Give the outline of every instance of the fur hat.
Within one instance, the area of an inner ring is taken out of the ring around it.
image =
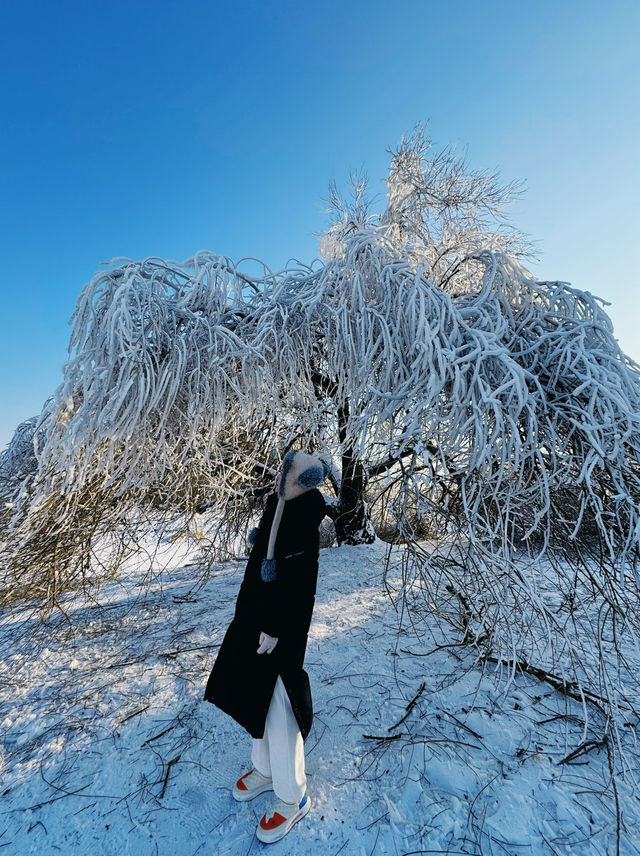
[[[264,581],[274,581],[276,577],[276,562],[274,558],[274,552],[277,533],[285,502],[301,495],[309,490],[318,486],[326,477],[330,470],[329,465],[322,458],[313,456],[303,452],[291,450],[284,456],[281,472],[280,483],[278,489],[278,500],[270,532],[266,557],[262,560],[261,576]]]

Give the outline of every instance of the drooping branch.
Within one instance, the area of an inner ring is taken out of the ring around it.
[[[447,585],[469,605],[464,641],[483,646],[503,662],[526,662],[553,674],[571,672],[571,681],[608,700],[611,722],[618,723],[622,700],[615,670],[628,669],[623,652],[640,642],[637,590],[640,523],[640,367],[621,352],[601,300],[562,281],[538,282],[520,262],[524,242],[486,225],[511,195],[491,177],[469,174],[448,154],[431,156],[427,141],[418,136],[405,141],[391,162],[388,209],[379,217],[372,215],[360,182],[352,209],[344,204],[325,241],[324,264],[246,276],[226,257],[200,252],[180,266],[157,259],[125,260],[97,273],[79,296],[63,381],[37,418],[22,426],[0,459],[0,607],[33,594],[51,604],[66,587],[99,584],[157,519],[183,514],[186,533],[201,512],[211,516],[210,557],[235,557],[286,450],[292,446],[326,452],[333,462],[334,518],[343,535],[366,540],[371,497],[391,540],[403,540],[422,589],[421,609],[459,625],[459,605]],[[430,553],[421,542],[426,532],[442,539]],[[116,557],[95,572],[97,554]],[[605,629],[616,640],[608,651],[602,639]]]

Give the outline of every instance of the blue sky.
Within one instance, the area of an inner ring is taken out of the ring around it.
[[[0,20],[0,194],[0,284],[3,306],[0,354],[0,449],[21,420],[36,414],[60,382],[70,329],[68,322],[80,290],[102,262],[118,256],[138,258],[154,255],[182,261],[201,248],[238,258],[256,255],[277,269],[291,256],[309,261],[317,255],[317,232],[327,225],[324,201],[330,179],[345,187],[350,171],[365,169],[382,205],[389,148],[418,121],[426,121],[437,149],[455,143],[473,168],[498,169],[503,182],[526,178],[524,198],[510,208],[511,221],[538,241],[540,259],[528,266],[538,278],[567,280],[606,299],[622,349],[640,362],[637,332],[639,277],[635,254],[638,238],[640,94],[637,54],[640,8],[638,2],[457,2],[353,0],[313,2],[152,2],[23,1],[3,4]]]

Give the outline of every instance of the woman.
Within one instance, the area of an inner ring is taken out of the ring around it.
[[[303,667],[308,632],[314,607],[319,555],[319,525],[326,514],[326,503],[317,487],[329,473],[329,467],[323,460],[299,451],[290,451],[285,456],[273,493],[269,495],[258,529],[251,532],[252,547],[238,596],[234,617],[226,633],[207,683],[204,698],[219,707],[243,726],[253,737],[251,757],[253,768],[238,779],[232,792],[236,800],[246,801],[271,788],[278,799],[260,821],[255,834],[261,841],[269,843],[281,839],[310,809],[310,799],[306,791],[304,742],[311,729],[313,709],[308,675]]]

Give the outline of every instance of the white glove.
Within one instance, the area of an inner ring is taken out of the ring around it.
[[[258,655],[266,652],[271,653],[275,647],[278,641],[278,638],[270,636],[263,632],[261,632],[259,639],[260,646],[257,650]]]

